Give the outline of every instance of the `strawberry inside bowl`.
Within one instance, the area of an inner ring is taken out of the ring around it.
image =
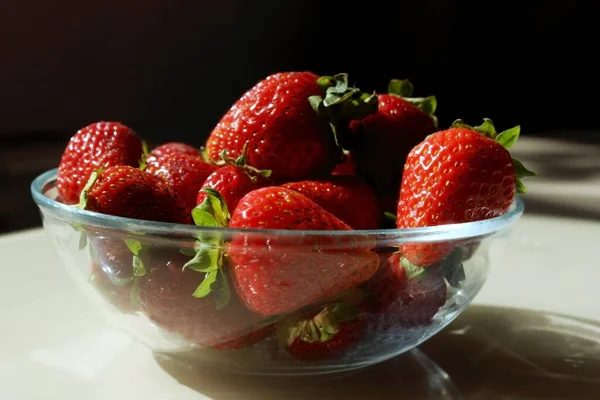
[[[33,197],[40,210],[44,226],[62,263],[79,287],[115,327],[127,332],[153,350],[196,363],[205,363],[243,373],[278,374],[319,374],[364,367],[390,358],[414,348],[441,330],[465,309],[483,286],[489,270],[488,247],[491,240],[517,222],[523,212],[523,203],[518,195],[506,213],[479,221],[400,229],[353,230],[317,209],[306,220],[323,228],[298,230],[256,229],[245,225],[243,217],[255,214],[259,199],[247,196],[241,199],[227,226],[223,228],[216,223],[205,226],[113,216],[61,202],[57,185],[57,170],[50,170],[35,179],[31,187]],[[309,204],[286,188],[273,189],[267,186],[254,192],[306,210]],[[298,223],[298,216],[292,216],[288,223]],[[205,214],[197,213],[193,218],[208,218]],[[425,266],[414,261],[429,259]]]

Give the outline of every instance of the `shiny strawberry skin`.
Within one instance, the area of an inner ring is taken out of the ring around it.
[[[243,95],[222,118],[212,132],[206,144],[207,155],[213,160],[219,160],[221,151],[226,150],[229,157],[238,157],[242,152],[244,144],[248,142],[247,163],[260,170],[271,170],[273,179],[277,182],[283,182],[308,178],[329,174],[341,158],[341,151],[336,147],[331,130],[326,120],[318,116],[309,103],[308,98],[314,95],[324,95],[317,83],[318,76],[310,72],[284,72],[271,75],[257,84]]]
[[[296,338],[286,349],[291,356],[302,361],[315,361],[337,357],[351,346],[364,338],[366,329],[365,320],[361,315],[357,318],[349,321],[339,323],[339,331],[330,339],[324,342],[309,342],[305,341],[300,338]]]
[[[156,176],[129,166],[114,166],[102,171],[87,193],[86,210],[122,217],[163,222],[180,222],[184,216],[178,200],[169,190],[163,181]]]
[[[205,274],[189,269],[182,268],[186,260],[174,250],[174,254],[152,254],[143,260],[145,265],[150,265],[146,273],[140,280],[138,293],[141,310],[154,322],[162,328],[198,345],[227,349],[236,349],[253,343],[269,335],[268,328],[254,328],[263,317],[250,313],[233,295],[228,304],[218,310],[213,295],[199,299],[192,295],[204,278]]]
[[[181,153],[171,153],[158,158],[155,162],[148,164],[145,171],[158,177],[164,181],[172,193],[176,194],[187,218],[185,222],[189,224],[193,222],[191,216],[191,211],[196,205],[196,198],[199,190],[209,175],[213,173],[217,168],[213,165],[207,163],[198,156]]]
[[[378,229],[381,222],[381,213],[378,204],[378,200],[370,186],[365,183],[362,179],[350,176],[333,175],[325,179],[304,181],[288,183],[281,186],[299,192],[340,219],[354,229],[359,230]]]
[[[513,202],[516,192],[516,176],[510,153],[497,142],[475,131],[464,128],[453,128],[433,134],[411,151],[406,162],[397,210],[397,228],[410,228],[476,221],[494,217],[504,214]],[[438,244],[408,244],[401,247],[401,252],[413,264],[423,266],[438,262],[448,254],[452,247],[449,243]]]
[[[353,160],[356,165],[357,174],[365,179],[373,188],[378,196],[397,195],[400,185],[404,162],[411,149],[436,130],[434,120],[427,114],[414,105],[398,96],[386,94],[378,94],[378,112],[358,121],[352,121],[350,125],[356,144],[353,153]],[[383,211],[395,212],[395,209],[387,209]]]
[[[103,167],[115,166],[119,165],[138,166],[142,157],[142,141],[131,128],[117,122],[98,122],[82,128],[71,137],[62,155],[58,170],[57,187],[62,201],[67,204],[78,204],[80,194],[93,171]]]
[[[156,163],[159,158],[175,153],[180,154],[185,154],[196,157],[201,158],[203,153],[200,150],[185,143],[179,142],[167,142],[152,149],[146,160],[147,164],[153,168],[158,169],[159,167]]]
[[[202,188],[211,188],[219,192],[226,204],[230,213],[234,211],[240,199],[248,193],[254,190],[266,186],[271,181],[257,174],[253,180],[244,169],[245,168],[232,165],[225,165],[212,173],[202,185]],[[207,193],[201,191],[197,193],[196,204],[201,204],[207,196]]]
[[[356,244],[352,237],[332,236],[325,233],[315,236],[243,234],[235,235],[227,250],[232,271],[232,275],[239,297],[250,310],[268,316],[293,311],[358,285],[367,280],[378,270],[379,258],[365,242]],[[240,229],[330,230],[352,230],[349,226],[298,192],[280,187],[266,187],[251,192],[241,199],[230,220],[229,227]]]

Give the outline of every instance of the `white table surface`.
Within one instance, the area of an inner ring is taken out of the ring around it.
[[[600,398],[600,221],[600,146],[523,139],[514,153],[543,175],[529,181],[525,215],[503,239],[507,250],[491,249],[492,268],[488,281],[470,308],[444,331],[422,346],[423,355],[404,355],[375,367],[332,380],[290,380],[233,376],[208,377],[205,372],[154,357],[149,350],[108,325],[75,286],[60,266],[47,237],[41,228],[0,236],[0,315],[3,319],[0,334],[0,399],[145,399],[302,399],[311,397],[356,399],[437,398],[499,399],[508,398]],[[412,369],[426,371],[413,378],[408,371]]]

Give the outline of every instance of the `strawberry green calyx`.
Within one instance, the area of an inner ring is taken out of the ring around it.
[[[97,170],[92,172],[88,180],[85,185],[80,194],[79,203],[74,207],[84,210],[87,205],[87,195],[90,189],[96,181],[99,175],[106,169],[102,167]]]
[[[147,159],[150,155],[149,149],[146,141],[142,141],[142,153],[139,162],[139,168],[142,172],[146,169],[147,165]]]
[[[340,323],[353,320],[360,316],[360,312],[357,307],[344,303],[335,303],[327,305],[317,314],[310,318],[289,318],[280,323],[278,333],[281,342],[289,346],[297,339],[310,343],[322,343],[326,342],[335,336],[340,331]]]
[[[437,118],[434,114],[437,108],[437,100],[436,96],[418,97],[413,97],[414,87],[410,80],[406,79],[402,80],[396,79],[392,79],[388,85],[388,94],[391,95],[400,97],[404,100],[414,105],[432,118],[437,128],[438,121]]]
[[[132,265],[133,267],[133,282],[132,287],[130,293],[130,302],[134,307],[138,305],[139,299],[139,285],[141,277],[146,276],[146,270],[143,262],[141,258],[141,254],[143,250],[142,242],[132,239],[124,239],[125,243],[129,250],[133,255]]]
[[[463,128],[475,131],[489,138],[494,140],[508,150],[516,143],[520,135],[520,127],[519,125],[498,133],[492,120],[485,117],[481,125],[475,127],[468,125],[458,118],[452,125],[453,128]],[[512,158],[513,165],[515,169],[517,194],[525,194],[527,191],[522,181],[523,178],[537,176],[537,173],[526,168],[519,160]]]
[[[197,298],[203,298],[212,293],[216,295],[216,308],[220,309],[228,304],[231,296],[227,278],[223,274],[222,268],[223,264],[223,243],[222,234],[218,232],[210,233],[204,232],[199,234],[193,250],[189,249],[182,249],[180,253],[193,257],[182,267],[206,274],[204,278],[192,295]],[[208,194],[203,202],[192,210],[192,216],[196,226],[222,228],[228,225],[230,216],[227,205],[217,190],[209,188],[200,189]]]
[[[327,119],[333,132],[336,144],[341,148],[345,150],[352,150],[351,133],[347,123],[353,120],[358,120],[377,112],[378,106],[378,98],[376,93],[366,93],[355,87],[348,86],[348,75],[343,73],[332,76],[323,76],[318,79],[317,83],[325,93],[324,97],[320,96],[312,96],[308,99],[311,105],[317,114]]]
[[[266,178],[270,177],[271,174],[271,170],[260,170],[246,163],[247,146],[249,142],[245,141],[241,154],[236,158],[228,157],[226,148],[219,153],[221,160],[212,163],[218,166],[229,165],[241,168],[245,171],[249,178],[254,182],[256,182],[256,177],[259,176]]]

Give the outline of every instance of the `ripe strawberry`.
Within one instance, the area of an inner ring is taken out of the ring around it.
[[[272,178],[277,182],[305,179],[329,174],[341,158],[341,149],[337,146],[331,126],[341,126],[349,120],[362,117],[374,111],[376,104],[373,96],[365,96],[357,89],[348,87],[346,74],[342,74],[331,77],[320,77],[310,72],[284,72],[271,75],[258,83],[241,97],[222,118],[212,132],[206,143],[207,154],[210,159],[217,160],[224,149],[232,157],[238,157],[241,153],[244,145],[248,143],[248,163],[259,170],[272,170]]]
[[[218,167],[207,163],[197,156],[181,153],[171,153],[158,158],[147,165],[146,172],[154,175],[162,179],[166,184],[171,192],[177,194],[184,214],[186,215],[184,222],[190,224],[192,223],[191,211],[196,205],[196,198],[199,190],[209,175],[215,171]]]
[[[185,154],[199,158],[203,157],[201,150],[193,147],[187,144],[179,142],[169,142],[158,146],[153,149],[148,156],[146,160],[147,165],[155,169],[158,169],[159,167],[156,163],[158,159],[164,156],[176,153],[179,154]]]
[[[181,222],[186,216],[180,207],[178,199],[171,193],[164,182],[156,176],[129,166],[113,166],[93,173],[82,193],[82,198],[79,207],[88,210],[116,216],[154,221],[169,222]]]
[[[269,185],[271,182],[269,178],[271,171],[260,171],[246,164],[246,147],[244,147],[241,155],[236,159],[231,158],[226,156],[226,154],[222,154],[222,166],[211,174],[202,185],[202,188],[207,188],[215,190],[221,195],[227,206],[229,211],[233,213],[240,199],[248,193],[256,189]],[[197,195],[196,204],[199,205],[207,199],[208,191],[200,190]]]
[[[379,257],[370,250],[372,243],[359,236],[336,236],[324,232],[323,235],[313,234],[284,235],[272,233],[252,233],[235,235],[227,247],[232,277],[241,300],[251,310],[267,316],[290,312],[335,295],[344,290],[352,288],[369,279],[378,269]],[[303,230],[352,230],[349,226],[298,192],[280,187],[266,187],[251,192],[241,199],[230,220],[228,227],[238,229]]]
[[[146,269],[139,278],[138,296],[141,310],[155,323],[168,331],[178,335],[199,345],[221,348],[240,348],[254,343],[271,333],[269,328],[258,325],[263,318],[250,312],[234,297],[229,297],[225,278],[221,282],[221,287],[207,296],[201,296],[205,274],[189,268],[183,268],[187,259],[176,251],[172,254],[164,252],[152,253],[143,259]]]
[[[401,180],[404,162],[410,150],[427,136],[435,131],[437,122],[433,115],[436,107],[436,98],[432,96],[425,98],[412,98],[413,87],[409,81],[392,80],[388,88],[388,94],[378,94],[378,112],[368,116],[363,119],[350,122],[350,128],[353,134],[353,159],[356,166],[357,174],[365,179],[373,188],[378,197],[393,196],[394,202],[389,209],[384,207],[383,211],[395,212],[395,204]],[[381,203],[385,206],[390,203]]]
[[[397,210],[397,228],[410,228],[476,221],[499,216],[507,212],[515,197],[515,193],[525,190],[520,178],[535,175],[516,160],[512,159],[508,150],[517,140],[520,130],[518,126],[497,134],[491,120],[486,119],[480,127],[470,127],[459,121],[455,122],[452,128],[431,135],[411,151],[406,162]],[[400,247],[400,251],[409,262],[419,267],[439,262],[452,250],[453,245],[449,242],[435,244],[407,244]]]
[[[354,162],[352,159],[352,154],[349,152],[346,153],[343,162],[337,165],[331,175],[345,175],[356,176],[356,167]]]
[[[361,340],[365,334],[365,320],[359,308],[355,306],[342,303],[334,303],[323,306],[320,311],[308,316],[294,316],[286,318],[278,324],[278,335],[282,344],[291,356],[297,359],[305,361],[315,361],[337,357]]]
[[[426,268],[416,268],[402,260],[400,254],[396,253],[391,256],[386,263],[383,263],[377,275],[367,284],[368,292],[372,297],[373,315],[378,321],[377,327],[387,329],[400,326],[413,327],[428,324],[438,311],[445,304],[447,297],[447,288],[443,273],[437,265]]]
[[[370,186],[365,183],[361,178],[350,176],[333,175],[325,179],[294,182],[281,185],[283,187],[297,191],[328,211],[350,226],[354,229],[378,229],[381,222],[381,214],[376,196]]]
[[[81,129],[71,137],[67,146],[62,155],[58,170],[57,187],[61,200],[67,204],[76,204],[79,200],[80,193],[87,182],[92,172],[100,168],[121,165],[138,166],[143,155],[141,139],[130,128],[117,122],[99,122],[87,126]]]

